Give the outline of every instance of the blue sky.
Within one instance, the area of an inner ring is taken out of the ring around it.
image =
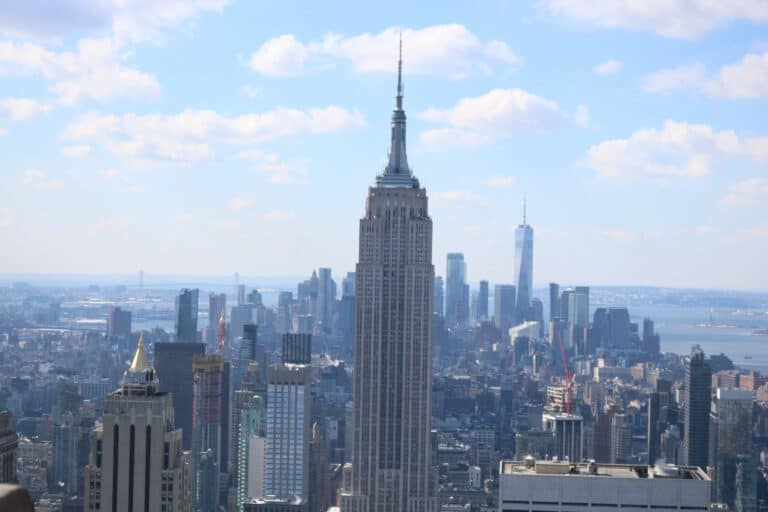
[[[470,280],[513,281],[513,231],[521,216],[523,194],[528,196],[528,218],[535,230],[534,281],[768,289],[768,4],[763,0],[741,0],[723,8],[705,0],[572,0],[447,2],[438,4],[335,2],[185,0],[120,2],[77,0],[52,8],[47,0],[0,5],[0,173],[0,272],[109,273],[187,274],[298,275],[318,266],[331,266],[337,275],[355,268],[358,224],[368,187],[385,163],[395,88],[398,32],[403,34],[409,162],[430,195],[436,269],[443,273],[446,251],[464,251]]]

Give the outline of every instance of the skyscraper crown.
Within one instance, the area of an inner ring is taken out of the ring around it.
[[[396,105],[392,115],[391,130],[391,139],[388,162],[383,173],[376,177],[376,186],[394,187],[419,188],[419,181],[413,176],[408,164],[406,150],[406,116],[403,107],[402,62],[402,39],[401,37],[398,67],[398,75]]]

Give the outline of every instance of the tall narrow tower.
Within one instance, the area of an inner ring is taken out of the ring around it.
[[[527,224],[526,207],[526,203],[524,199],[523,210],[523,222],[515,229],[515,245],[514,268],[517,294],[515,306],[515,322],[521,322],[525,320],[531,305],[532,295],[533,251],[533,228]]]
[[[437,501],[431,489],[432,474],[430,457],[431,375],[431,319],[433,308],[434,268],[432,262],[432,222],[428,214],[428,201],[426,191],[412,174],[406,158],[406,116],[403,109],[402,62],[400,58],[396,104],[391,123],[391,142],[388,164],[369,190],[364,217],[360,220],[359,261],[356,267],[356,317],[352,467],[350,483],[342,494],[342,509],[346,512],[432,512],[437,510]]]

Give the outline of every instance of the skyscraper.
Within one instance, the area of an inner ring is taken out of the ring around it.
[[[550,322],[551,322],[560,316],[560,288],[558,283],[553,282],[549,284],[549,308]]]
[[[357,312],[358,321],[355,348],[352,472],[349,487],[342,495],[342,509],[346,512],[434,512],[439,502],[432,495],[431,445],[430,441],[432,356],[431,335],[433,304],[434,268],[432,264],[432,222],[429,216],[427,195],[408,167],[406,152],[406,116],[403,107],[401,76],[399,72],[396,107],[392,116],[389,162],[369,191],[364,217],[360,220],[359,261],[356,268]]]
[[[282,363],[301,364],[307,365],[311,363],[311,345],[312,335],[308,333],[287,333],[282,336]]]
[[[208,350],[213,353],[217,348],[217,339],[219,324],[223,311],[226,316],[226,294],[216,294],[212,292],[209,295],[209,299],[208,322],[206,339]]]
[[[175,300],[175,329],[177,342],[197,342],[197,330],[198,308],[199,290],[183,288]]]
[[[753,450],[752,427],[753,406],[752,391],[732,389],[718,388],[712,406],[712,451],[709,463],[713,470],[713,501],[726,504],[737,512],[753,512],[757,510],[756,489],[757,453]]]
[[[163,510],[179,512],[188,510],[188,465],[182,452],[182,432],[174,426],[174,414],[170,394],[158,391],[154,370],[148,363],[142,338],[140,338],[132,363],[124,374],[122,387],[110,394],[106,401],[102,425],[95,430],[89,462],[85,470],[85,511],[126,512],[137,510]]]
[[[238,477],[237,503],[240,507],[246,499],[264,497],[264,476],[266,460],[266,401],[263,396],[251,394],[243,405],[240,421],[237,457]],[[239,391],[236,393],[243,393],[246,391]]]
[[[477,296],[477,301],[476,320],[480,321],[488,319],[489,288],[489,283],[485,280],[481,280],[479,283],[478,295]]]
[[[440,316],[444,316],[444,303],[445,299],[444,290],[444,284],[442,276],[436,276],[434,284],[434,312]]]
[[[532,292],[533,258],[533,228],[527,224],[525,203],[524,202],[523,217],[523,222],[515,229],[515,245],[514,268],[517,290],[517,294],[515,308],[515,321],[520,322],[525,320],[533,297]]]
[[[131,312],[123,310],[119,307],[114,307],[109,312],[107,320],[107,338],[111,340],[122,339],[128,339],[131,335]]]
[[[693,349],[690,357],[686,362],[685,383],[684,419],[683,452],[682,456],[684,465],[698,466],[705,470],[708,464],[709,442],[709,422],[711,398],[711,368],[705,360],[705,355],[702,349],[697,344]]]
[[[501,330],[503,334],[507,333],[512,324],[515,311],[516,289],[515,285],[503,284],[497,284],[494,288],[494,325]]]
[[[462,253],[448,253],[446,267],[446,309],[445,314],[447,326],[453,327],[464,325],[467,323],[469,310],[469,292],[466,280],[466,264]]]
[[[318,274],[317,315],[315,319],[317,332],[330,333],[331,329],[333,314],[333,307],[336,296],[336,284],[331,275],[331,269],[320,267]]]
[[[229,448],[228,440],[229,428],[229,363],[225,362],[221,353],[220,354],[195,355],[192,362],[193,378],[193,431],[192,452],[196,473],[194,489],[194,498],[197,509],[201,511],[214,510],[218,506],[221,475],[227,473]]]
[[[311,367],[307,365],[299,365],[285,363],[270,365],[268,378],[266,471],[265,476],[265,495],[285,499],[297,497],[307,500],[309,488],[309,458],[311,407]]]
[[[193,408],[193,377],[192,364],[194,355],[205,355],[205,347],[203,343],[178,342],[174,343],[156,343],[154,347],[154,366],[159,382],[159,391],[170,393],[175,414],[175,423],[182,430],[183,438],[183,449],[189,450],[192,442]]]
[[[0,483],[17,483],[18,437],[11,425],[11,413],[7,410],[0,410]]]

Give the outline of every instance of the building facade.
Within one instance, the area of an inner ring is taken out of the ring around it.
[[[711,398],[711,368],[705,359],[705,355],[699,346],[695,346],[690,356],[686,362],[685,377],[684,418],[683,448],[682,459],[683,464],[704,468],[708,465]]]
[[[369,191],[364,217],[360,220],[358,264],[356,268],[357,314],[357,330],[355,344],[354,407],[351,480],[341,497],[342,510],[349,512],[431,512],[437,510],[438,501],[433,496],[430,432],[431,412],[432,349],[431,338],[435,275],[432,260],[432,222],[429,216],[427,194],[409,169],[406,153],[406,119],[399,73],[396,106],[392,116],[389,162]]]
[[[89,463],[84,470],[85,486],[85,512],[129,512],[137,510],[180,512],[189,510],[188,492],[189,472],[188,461],[182,451],[182,432],[174,426],[174,414],[170,394],[158,391],[155,371],[148,363],[142,338],[140,340],[131,365],[125,372],[122,387],[110,394],[106,401],[102,426],[94,430]]]

